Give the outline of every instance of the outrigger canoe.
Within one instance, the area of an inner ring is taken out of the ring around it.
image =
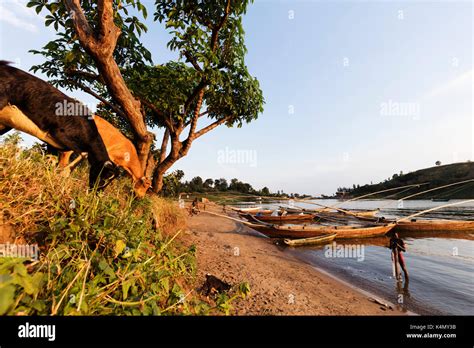
[[[335,210],[331,208],[312,209],[296,208],[290,208],[280,207],[290,213],[310,213],[321,214],[319,213],[338,215],[336,216],[346,215],[358,217],[375,217],[379,210],[380,209],[372,210],[348,210],[344,209],[344,210],[339,209]]]
[[[260,220],[261,217],[255,217],[252,215],[248,214],[243,216],[249,221],[252,222],[251,227],[272,238],[304,238],[317,237],[326,234],[337,233],[336,239],[353,238],[363,238],[384,235],[397,225],[395,223],[383,224],[373,224],[362,226],[340,225],[341,226],[333,225],[279,225],[267,223]]]
[[[350,213],[347,215],[354,215],[358,217],[375,217],[376,215],[380,210],[378,209],[374,210],[355,210],[347,211]]]
[[[403,221],[399,221],[396,226],[395,231],[410,231],[414,232],[429,231],[443,231],[447,232],[452,231],[474,231],[474,221],[452,220],[432,219],[434,220],[425,220]]]
[[[256,216],[258,219],[264,222],[283,223],[288,222],[309,221],[313,220],[315,216],[316,215],[310,214],[286,214],[288,215],[274,216],[270,215],[266,215]]]
[[[231,209],[237,212],[242,213],[258,213],[261,209],[262,211],[262,207],[243,208],[238,208],[231,206],[230,207]]]
[[[321,244],[325,243],[330,242],[336,237],[337,233],[333,233],[329,234],[325,234],[320,236],[308,238],[296,239],[284,239],[284,243],[287,245],[292,246],[297,246],[312,245]]]

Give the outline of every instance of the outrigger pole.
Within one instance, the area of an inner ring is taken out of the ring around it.
[[[434,188],[424,191],[418,193],[412,194],[408,196],[398,199],[398,201],[402,201],[419,195],[429,192],[435,191],[440,189],[448,187],[462,184],[470,182],[474,182],[474,179],[468,179],[470,180],[466,180],[458,182],[445,185],[435,188]]]
[[[458,205],[464,204],[465,203],[474,202],[474,199],[469,199],[471,200],[467,200],[459,202],[452,203],[436,207],[425,210],[411,215],[407,217],[401,218],[397,220],[396,219],[396,223],[410,219],[416,216],[417,216],[433,211],[448,207]]]
[[[403,189],[404,188],[419,187],[419,186],[428,184],[428,182],[424,183],[407,185],[395,188],[387,189],[360,196],[343,202],[344,203],[350,202],[381,193],[397,190]],[[295,200],[297,201],[315,205],[330,209],[333,209],[349,215],[355,216],[357,217],[358,215],[346,210],[335,207],[343,203],[338,203],[332,206],[327,206],[305,200]]]

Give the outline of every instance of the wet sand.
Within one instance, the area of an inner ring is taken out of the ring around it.
[[[374,301],[375,296],[360,291],[318,270],[314,267],[299,260],[290,254],[285,252],[272,240],[238,222],[202,212],[198,215],[187,218],[188,231],[180,238],[185,245],[197,245],[198,280],[196,285],[204,283],[205,275],[209,273],[230,284],[238,284],[247,280],[251,288],[251,296],[246,299],[237,299],[234,303],[234,314],[239,315],[405,315],[393,306],[390,308]],[[223,214],[219,207],[207,204],[207,211]]]

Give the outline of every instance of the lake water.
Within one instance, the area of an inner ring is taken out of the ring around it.
[[[345,257],[335,257],[329,253],[327,246],[316,246],[297,248],[285,248],[284,251],[291,253],[303,261],[322,269],[358,287],[371,292],[398,306],[403,310],[409,310],[421,314],[462,315],[474,315],[474,232],[439,232],[407,233],[399,232],[400,236],[407,245],[407,251],[404,255],[410,278],[409,283],[399,283],[392,276],[391,250],[387,248],[389,238],[385,237],[336,241],[336,246],[350,246],[359,252]],[[397,200],[366,200],[343,203],[336,200],[314,200],[313,202],[328,206],[338,204],[338,208],[355,209],[382,209],[378,215],[392,218],[406,216],[429,208],[456,202],[452,200],[448,202],[435,202],[424,200],[416,200],[404,201],[402,207]],[[474,219],[474,202],[447,208],[425,215],[426,218]],[[261,205],[266,208],[277,208],[284,203],[268,202]],[[298,206],[311,209],[319,208],[313,204],[294,202]]]

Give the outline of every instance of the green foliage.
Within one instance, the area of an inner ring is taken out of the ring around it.
[[[191,115],[192,108],[188,108],[187,115],[183,110],[182,106],[186,103],[187,99],[199,82],[199,76],[194,69],[181,62],[170,62],[162,65],[148,66],[140,70],[130,69],[125,72],[124,76],[130,89],[137,95],[151,102],[155,105],[167,116],[177,121],[188,119]],[[164,126],[161,119],[156,117],[149,117],[147,120],[149,125],[153,125]],[[194,107],[195,101],[192,105]]]
[[[179,229],[167,234],[156,228],[155,221],[158,216],[172,226],[177,210],[171,202],[153,196],[137,201],[131,195],[129,179],[114,181],[103,193],[86,192],[87,173],[86,168],[77,168],[72,178],[63,178],[38,146],[23,152],[13,143],[4,143],[0,150],[0,162],[4,175],[0,181],[0,206],[14,227],[18,238],[22,238],[29,244],[40,243],[39,260],[32,262],[24,259],[0,257],[0,315],[156,315],[221,313],[225,309],[202,302],[193,291],[196,271],[195,246],[185,248],[176,242]]]
[[[31,67],[32,72],[40,71],[46,74],[54,85],[73,90],[78,88],[78,83],[85,84],[89,83],[91,88],[95,90],[100,94],[106,95],[103,84],[92,77],[98,75],[94,62],[82,47],[74,30],[69,13],[63,1],[34,0],[28,2],[27,6],[35,9],[36,12],[45,14],[45,26],[52,25],[57,33],[57,39],[50,41],[40,50],[31,50],[30,52],[43,55],[46,59],[44,63]],[[147,10],[140,0],[114,0],[115,23],[121,31],[116,50],[114,52],[114,58],[120,67],[131,67],[139,69],[147,63],[152,63],[151,53],[143,45],[140,40],[141,34],[147,31],[147,27],[132,13],[140,14],[146,19]],[[98,25],[97,21],[98,15],[96,2],[80,1],[85,15],[95,29]],[[82,72],[76,75],[78,71]]]
[[[168,197],[176,197],[182,192],[183,186],[180,180],[183,178],[184,174],[185,173],[181,170],[177,170],[165,176],[163,180],[163,188],[162,195]]]
[[[229,296],[227,292],[219,293],[216,302],[217,308],[223,312],[227,315],[229,315],[233,309],[232,302],[236,299],[240,297],[244,299],[248,296],[250,296],[251,291],[250,290],[250,285],[246,282],[242,282],[238,287],[233,296]]]
[[[165,0],[155,1],[154,20],[162,23],[169,29],[172,37],[167,46],[172,50],[178,50],[187,62],[171,62],[156,66],[150,65],[152,57],[139,38],[147,29],[137,16],[147,17],[147,10],[141,1],[133,0],[120,1],[114,0],[115,24],[122,30],[113,56],[123,73],[130,90],[136,95],[152,103],[165,114],[158,117],[145,106],[146,121],[149,126],[164,127],[163,117],[178,122],[188,122],[198,101],[190,97],[198,84],[204,82],[208,86],[205,92],[204,101],[209,119],[218,120],[228,117],[226,124],[240,126],[257,118],[263,107],[264,99],[257,80],[249,74],[244,62],[246,51],[242,19],[249,1],[232,1],[229,14],[221,27],[216,31],[224,16],[227,1],[171,1]],[[31,50],[35,54],[41,54],[46,58],[46,62],[32,67],[32,72],[40,71],[46,74],[54,85],[69,89],[86,88],[107,100],[113,102],[104,83],[98,75],[94,62],[80,44],[74,30],[70,16],[63,2],[35,0],[27,4],[38,12],[46,13],[45,25],[55,27],[57,38],[47,44],[40,50]],[[130,135],[130,128],[127,122],[113,112],[108,105],[100,103],[98,110],[99,114]],[[96,2],[80,2],[85,15],[94,29],[98,27]]]
[[[195,80],[187,87],[190,91],[199,80],[205,82],[209,87],[206,91],[204,98],[209,118],[217,120],[231,115],[227,123],[228,127],[235,124],[241,126],[243,122],[249,122],[257,118],[259,113],[263,111],[263,95],[257,80],[250,75],[244,61],[244,57],[247,51],[244,42],[244,31],[242,25],[242,16],[246,10],[249,1],[231,1],[229,11],[225,14],[227,1],[223,0],[214,1],[182,0],[178,1],[166,0],[157,0],[156,5],[155,19],[165,24],[170,31],[172,38],[168,43],[168,47],[179,52],[193,67]],[[183,99],[172,99],[174,105],[183,105]],[[184,114],[191,112],[192,108],[187,108]],[[175,83],[179,86],[180,81]]]
[[[11,133],[6,135],[3,140],[3,144],[8,146],[9,145],[15,147],[19,146],[19,145],[22,141],[22,139],[20,133],[21,132],[16,131],[15,132],[11,132]]]

